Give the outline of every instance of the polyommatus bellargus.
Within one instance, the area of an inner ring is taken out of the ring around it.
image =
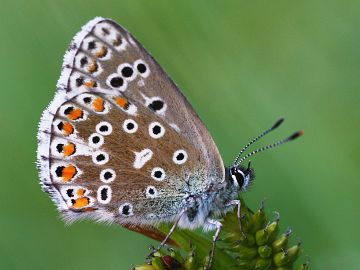
[[[238,193],[245,190],[253,180],[253,170],[249,164],[243,168],[242,163],[255,153],[277,146],[298,137],[303,132],[297,132],[285,139],[241,156],[250,145],[283,123],[281,119],[245,146],[231,166],[226,167],[210,134],[194,110],[175,84],[152,57],[130,33],[110,19],[96,18],[86,24],[73,40],[65,56],[55,98],[44,112],[39,126],[38,165],[43,189],[48,192],[65,219],[70,222],[84,218],[89,218],[97,221],[116,222],[130,229],[142,232],[158,240],[161,235],[155,226],[163,222],[174,222],[173,227],[160,246],[164,245],[176,226],[192,229],[202,227],[206,230],[215,230],[210,267],[216,241],[222,226],[216,217],[237,206],[240,219],[240,204]]]

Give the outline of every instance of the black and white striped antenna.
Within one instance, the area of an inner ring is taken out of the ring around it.
[[[265,150],[271,149],[296,139],[297,138],[304,134],[305,133],[301,130],[294,133],[290,136],[282,140],[276,142],[272,144],[268,145],[265,146],[255,150],[245,155],[245,156],[238,160],[238,162],[234,165],[238,165],[242,163],[242,162],[255,154],[256,154]]]
[[[246,145],[243,147],[235,159],[233,163],[234,167],[237,164],[239,164],[238,161],[242,154],[247,148],[260,139],[270,132],[274,130],[280,126],[284,121],[284,118],[280,118],[280,119],[276,121],[274,125],[260,134],[252,140]]]

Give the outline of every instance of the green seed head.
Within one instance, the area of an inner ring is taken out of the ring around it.
[[[222,219],[223,231],[217,244],[212,270],[219,270],[223,269],[236,270],[291,270],[295,269],[300,270],[309,270],[308,262],[301,265],[294,269],[295,262],[299,255],[301,242],[288,248],[291,231],[289,228],[284,234],[279,235],[280,224],[279,223],[279,217],[270,223],[262,205],[254,214],[242,203],[242,207],[241,230],[235,209]],[[179,230],[174,233],[173,237],[180,246],[180,249],[169,249],[168,252],[157,252],[148,264],[141,265],[134,268],[136,270],[170,270],[174,269],[191,270],[203,270],[209,260],[209,253],[212,245],[211,240],[194,232],[188,231],[183,232]],[[190,238],[193,245],[188,245]]]

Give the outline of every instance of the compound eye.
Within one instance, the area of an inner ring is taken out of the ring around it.
[[[231,173],[232,174],[232,178],[236,181],[240,189],[243,187],[245,181],[245,177],[242,171],[238,169],[233,169]]]

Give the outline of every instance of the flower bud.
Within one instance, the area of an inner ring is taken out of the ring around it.
[[[240,245],[237,247],[238,253],[240,258],[243,259],[248,260],[246,259],[251,259],[255,258],[258,254],[258,252],[256,248],[251,248],[244,246]]]
[[[254,232],[255,232],[264,227],[266,222],[266,217],[265,212],[263,208],[264,207],[260,207],[260,209],[255,212],[252,216],[252,226],[251,231]]]
[[[258,230],[255,235],[256,241],[256,243],[260,246],[265,245],[267,242],[269,237],[269,233],[268,232],[265,227],[265,229]]]
[[[286,233],[282,234],[281,236],[274,240],[274,242],[272,244],[272,248],[274,252],[275,253],[279,252],[285,249],[287,249],[286,248],[288,244],[289,236],[291,233],[291,229],[288,229]]]
[[[255,265],[254,269],[259,270],[266,270],[270,268],[271,266],[271,259],[267,259],[261,258],[257,260]]]
[[[266,245],[262,246],[261,245],[258,249],[258,254],[259,254],[261,258],[269,258],[271,256],[272,252],[272,250],[270,246]]]
[[[291,247],[285,251],[278,252],[278,253],[274,255],[274,262],[276,266],[284,266],[290,264],[292,264],[296,259],[299,253],[300,249],[300,245],[298,244]]]
[[[269,224],[266,228],[266,229],[268,232],[268,243],[270,243],[274,241],[278,234],[279,228],[279,224],[278,220],[275,221]]]

